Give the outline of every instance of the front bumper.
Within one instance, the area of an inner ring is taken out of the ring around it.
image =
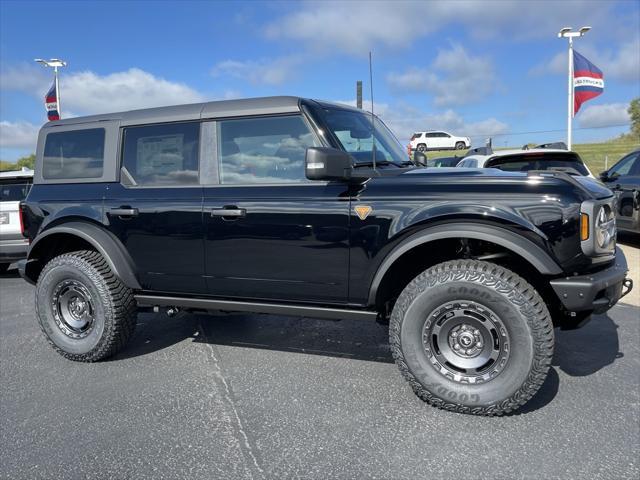
[[[11,263],[21,259],[26,258],[29,244],[27,239],[21,238],[22,239],[0,240],[0,263]]]
[[[610,309],[621,298],[630,292],[633,286],[632,280],[625,277],[628,270],[626,259],[622,251],[617,249],[614,264],[606,269],[598,272],[586,275],[561,278],[550,282],[552,287],[567,311],[571,312],[590,311],[594,313],[602,313]]]

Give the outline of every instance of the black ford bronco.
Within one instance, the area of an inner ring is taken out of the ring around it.
[[[30,242],[29,257],[18,266],[23,277],[36,285],[37,320],[57,352],[72,360],[89,362],[107,358],[122,349],[133,334],[138,308],[199,311],[225,310],[326,318],[389,321],[390,349],[403,375],[420,398],[437,407],[472,414],[497,415],[516,410],[534,395],[546,377],[554,349],[554,327],[577,328],[593,313],[604,313],[632,288],[624,256],[616,247],[615,196],[595,180],[556,172],[511,173],[492,169],[428,169],[409,162],[405,151],[380,119],[352,107],[293,97],[272,97],[193,104],[48,122],[39,133],[34,185],[21,207],[22,230]]]

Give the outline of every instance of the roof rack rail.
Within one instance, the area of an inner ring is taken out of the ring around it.
[[[553,170],[527,170],[527,177],[534,177],[551,176],[555,177],[560,178],[573,185],[586,194],[590,198],[595,198],[593,193],[581,183],[573,176],[563,171]]]
[[[567,145],[563,142],[550,142],[552,143],[547,143],[538,145],[533,148],[540,149],[557,149],[568,150],[568,149]]]

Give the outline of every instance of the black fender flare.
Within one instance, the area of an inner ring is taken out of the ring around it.
[[[137,278],[135,265],[128,253],[117,237],[107,230],[91,223],[79,221],[72,221],[55,226],[40,233],[30,247],[27,259],[27,264],[32,260],[37,259],[37,255],[45,240],[51,236],[60,234],[76,236],[90,244],[100,253],[109,265],[114,274],[129,288],[140,290],[141,287]]]
[[[492,225],[468,222],[462,223],[448,223],[426,228],[410,236],[394,248],[383,260],[375,274],[369,290],[368,305],[375,305],[378,288],[387,272],[395,262],[399,258],[405,253],[418,246],[432,241],[450,238],[465,238],[488,241],[504,247],[523,258],[544,275],[559,275],[564,273],[557,263],[544,249],[525,237],[505,228]]]

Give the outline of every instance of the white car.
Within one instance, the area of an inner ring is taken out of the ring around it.
[[[418,151],[423,152],[429,150],[447,150],[451,149],[460,150],[470,148],[471,142],[469,137],[458,137],[444,131],[424,131],[422,132],[417,132],[412,135],[410,142],[410,149],[413,151]]]
[[[543,148],[501,150],[494,152],[489,147],[482,147],[474,149],[458,163],[455,167],[470,168],[495,168],[506,171],[514,171],[545,170],[560,171],[575,175],[594,177],[586,165],[577,153],[565,149],[547,148],[540,146]]]
[[[32,184],[34,171],[23,166],[22,170],[16,171],[0,172],[0,274],[4,273],[12,262],[25,258],[29,245],[28,240],[21,234],[21,222],[19,212],[19,204],[27,195]]]

